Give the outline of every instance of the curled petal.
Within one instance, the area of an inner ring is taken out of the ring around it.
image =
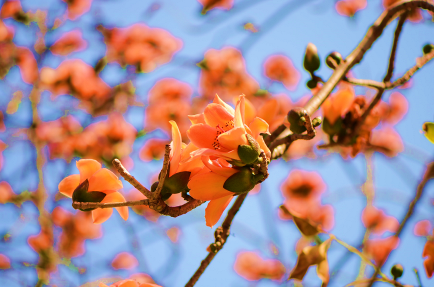
[[[238,127],[230,130],[229,131],[218,136],[218,140],[220,144],[220,146],[225,148],[229,150],[236,150],[240,144],[241,145],[248,144],[248,142],[245,133],[246,135],[246,130],[242,127]]]
[[[106,221],[112,215],[113,211],[113,209],[111,208],[105,208],[103,209],[99,208],[92,211],[92,215],[93,223],[96,224],[100,224]]]
[[[89,179],[89,186],[88,191],[92,191],[118,190],[123,187],[122,183],[113,172],[105,168],[102,168],[91,176]]]
[[[188,115],[188,117],[193,125],[196,124],[202,123],[205,124],[205,120],[204,115],[203,113],[199,114],[193,115]]]
[[[205,214],[206,224],[207,226],[212,227],[218,222],[221,217],[222,214],[227,207],[231,201],[233,197],[234,196],[231,195],[223,197],[213,200],[211,200],[205,210]]]
[[[264,120],[258,117],[256,117],[249,125],[252,135],[256,140],[260,135],[262,133],[269,133],[269,127],[268,123]]]
[[[235,113],[235,112],[234,108],[229,105],[225,102],[216,94],[214,99],[213,102],[214,103],[218,104],[224,107],[225,107],[226,110],[232,115],[236,114]]]
[[[59,183],[58,188],[59,192],[68,197],[71,198],[74,191],[78,186],[80,183],[80,175],[76,174],[75,175],[71,175],[65,178]]]
[[[244,129],[244,116],[245,106],[244,99],[244,95],[241,95],[239,100],[237,103],[235,111],[234,120],[234,127],[236,128],[240,128]]]
[[[205,124],[195,124],[197,125],[192,125],[188,131],[187,132],[189,138],[193,144],[199,148],[208,148],[213,149],[215,148],[217,133],[216,129]]]
[[[190,154],[194,157],[199,156],[216,156],[222,158],[226,160],[231,160],[235,159],[236,160],[240,160],[238,153],[236,149],[229,152],[223,152],[215,150],[203,148],[195,151]]]
[[[227,178],[231,176],[237,172],[238,171],[234,169],[229,167],[223,167],[218,164],[214,161],[211,161],[208,156],[202,156],[202,160],[203,164],[213,172],[219,175]]]
[[[190,194],[193,198],[203,200],[211,200],[231,195],[233,195],[233,193],[223,188],[223,186],[227,178],[219,175],[212,172],[208,172],[206,173],[198,174],[191,179],[188,184],[188,188],[190,189]]]
[[[212,127],[216,127],[218,126],[222,128],[222,129],[226,131],[231,128],[232,128],[232,121],[234,117],[226,110],[226,108],[218,104],[211,103],[205,108],[204,113],[205,123]]]
[[[103,203],[109,203],[126,202],[126,201],[122,194],[118,192],[114,192],[105,196],[105,198],[100,202]],[[121,207],[116,207],[116,209],[119,213],[121,217],[125,220],[127,220],[129,215],[127,206],[123,206]]]
[[[175,121],[169,121],[172,126],[172,140],[171,147],[172,145],[170,163],[171,163],[169,176],[171,176],[177,172],[178,166],[181,159],[182,143],[181,134],[177,125]]]
[[[96,172],[101,169],[101,164],[95,160],[91,159],[82,159],[78,161],[77,160],[76,165],[80,173],[80,183],[89,178]]]

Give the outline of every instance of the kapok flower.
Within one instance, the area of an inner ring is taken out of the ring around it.
[[[273,259],[264,260],[255,252],[245,251],[238,254],[234,265],[234,269],[237,274],[246,279],[250,281],[256,281],[263,278],[266,278],[274,280],[280,280],[285,273],[285,267],[280,261]]]
[[[80,51],[85,49],[87,45],[86,41],[82,38],[82,34],[80,30],[74,30],[64,34],[52,45],[50,49],[52,53],[56,55],[65,56],[73,52]]]
[[[270,152],[263,139],[260,133],[268,133],[268,124],[262,119],[257,117],[247,126],[244,122],[244,96],[241,95],[235,110],[223,101],[216,95],[213,102],[207,106],[202,114],[188,116],[193,124],[187,132],[192,143],[200,149],[194,155],[202,154],[200,155],[218,156],[239,164],[251,164],[255,162],[260,154],[260,150],[264,151],[267,157],[270,158]]]
[[[98,286],[101,287],[163,287],[161,286],[156,284],[150,283],[140,283],[136,280],[132,279],[126,279],[114,283],[110,285],[107,285],[101,282]]]
[[[365,244],[365,249],[367,253],[371,256],[377,265],[384,263],[391,251],[397,248],[399,244],[399,238],[398,238],[394,236],[393,236],[385,238],[368,240]]]
[[[332,132],[327,129],[327,125],[331,127],[329,129],[335,130],[335,128],[332,128],[339,119],[345,116],[352,104],[355,96],[353,88],[349,86],[344,86],[343,88],[339,89],[339,91],[332,95],[330,95],[328,99],[323,103],[322,107],[324,119],[324,125],[323,127],[326,133],[331,134]]]
[[[10,260],[8,257],[2,254],[0,254],[0,269],[9,269],[11,267]]]
[[[289,58],[283,55],[272,55],[265,61],[264,66],[264,70],[265,76],[272,80],[279,81],[283,83],[287,89],[293,90],[296,86],[300,78],[300,74],[295,68]]]
[[[432,229],[432,226],[429,220],[423,220],[419,221],[415,224],[413,232],[415,236],[428,236],[430,233]]]
[[[113,260],[111,264],[112,266],[115,270],[122,269],[131,269],[137,267],[139,263],[135,256],[127,252],[122,252],[118,254],[117,254]]]
[[[101,168],[101,164],[93,159],[80,159],[76,164],[80,174],[71,175],[62,180],[58,186],[59,192],[70,198],[72,197],[74,201],[85,202],[99,202],[103,203],[122,202],[126,201],[122,194],[116,191],[123,187],[122,183],[113,172],[105,168]],[[105,222],[111,215],[114,209],[110,208],[98,208],[91,211],[94,224],[99,224]],[[116,207],[116,209],[124,220],[128,220],[128,207],[125,206],[121,207]]]
[[[384,232],[389,231],[394,232],[398,229],[399,223],[397,219],[391,216],[387,216],[382,210],[377,208],[373,206],[367,206],[362,212],[362,219],[363,225],[371,230],[373,234],[382,235]]]
[[[357,11],[358,12],[360,10],[365,9],[367,5],[367,1],[365,0],[342,0],[337,2],[335,7],[337,12],[341,15],[346,16],[353,17]]]
[[[434,272],[434,241],[430,240],[426,242],[423,252],[422,257],[429,257],[424,260],[424,265],[427,277],[430,278],[431,278]]]

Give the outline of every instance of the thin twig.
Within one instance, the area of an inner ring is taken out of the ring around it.
[[[384,29],[397,14],[405,10],[420,8],[434,12],[434,4],[427,0],[416,0],[412,1],[400,2],[398,4],[383,12],[383,13],[369,29],[365,36],[357,47],[334,71],[332,75],[315,96],[312,97],[304,107],[310,116],[316,111],[327,98],[336,86],[345,76],[351,68],[362,60],[364,55],[371,47],[374,42],[381,36]]]
[[[152,198],[160,198],[160,194],[162,189],[168,172],[170,159],[170,145],[166,145],[165,148],[165,153],[164,157],[163,166],[161,172],[159,176],[159,182],[157,187],[154,193],[153,194]]]
[[[150,191],[146,188],[131,175],[125,168],[122,164],[119,159],[114,159],[112,162],[114,167],[115,167],[121,176],[138,190],[145,196],[148,198],[152,198],[152,192]]]
[[[221,227],[217,228],[215,236],[215,243],[211,244],[216,248],[213,250],[211,250],[204,260],[201,262],[200,266],[197,270],[193,275],[185,286],[186,287],[193,287],[200,277],[204,272],[211,262],[216,255],[218,251],[222,249],[223,245],[225,244],[230,233],[230,227],[234,218],[247,195],[247,193],[239,195],[235,202],[229,211]]]
[[[78,209],[102,208],[110,208],[126,206],[147,205],[149,205],[149,200],[147,199],[143,199],[145,200],[131,201],[124,202],[110,203],[90,202],[73,202],[72,204],[73,208]]]
[[[411,217],[417,204],[423,193],[425,186],[430,179],[434,177],[434,163],[430,163],[427,167],[423,177],[419,185],[418,185],[414,199],[410,203],[407,212],[404,218],[398,228],[396,232],[393,236],[398,239],[410,217]],[[370,281],[368,287],[371,287],[375,280],[377,276],[381,271],[381,267],[384,265],[387,260],[387,257],[381,262],[379,263],[375,270],[375,272]],[[388,257],[393,251],[392,249]]]
[[[264,139],[264,141],[267,145],[267,146],[275,140],[286,128],[287,127],[283,124],[282,124],[274,130],[269,136]]]

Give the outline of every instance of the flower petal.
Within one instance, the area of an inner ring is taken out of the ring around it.
[[[259,109],[258,113],[258,117],[259,117],[263,119],[270,124],[271,123],[272,123],[274,118],[278,113],[279,106],[279,102],[274,98],[273,98],[269,100]]]
[[[258,143],[260,147],[264,152],[266,157],[269,159],[271,158],[271,152],[267,145],[266,144],[262,136],[260,136],[256,138],[256,140]]]
[[[74,191],[78,186],[80,183],[80,175],[78,174],[74,174],[76,175],[71,175],[65,178],[59,183],[58,188],[59,192],[68,197],[71,198]]]
[[[264,120],[258,117],[256,117],[249,125],[249,127],[252,133],[252,136],[256,139],[262,133],[269,133],[269,127],[268,123]]]
[[[118,192],[114,192],[114,193],[109,194],[100,202],[103,203],[109,203],[126,202],[126,201],[122,194]],[[119,213],[121,217],[125,220],[127,220],[129,215],[127,206],[122,206],[124,207],[116,207],[116,209]]]
[[[244,130],[244,114],[245,106],[244,99],[244,95],[241,95],[239,100],[237,103],[235,111],[234,120],[234,127],[237,128],[243,128]]]
[[[169,176],[171,176],[176,173],[181,159],[182,143],[181,134],[177,125],[175,121],[169,121],[169,122],[172,126],[172,138],[171,149],[170,156],[171,154],[170,163],[170,171]]]
[[[206,124],[214,128],[219,127],[225,131],[230,130],[233,126],[233,115],[232,115],[228,112],[226,108],[221,105],[212,103],[208,105],[207,106],[204,111],[204,116]]]
[[[199,114],[193,115],[188,115],[188,117],[193,125],[196,124],[202,123],[205,124],[205,121],[203,113]]]
[[[88,191],[97,191],[114,190],[118,190],[122,188],[123,187],[122,183],[113,172],[105,168],[102,168],[91,176],[89,179],[89,187]]]
[[[227,178],[238,172],[238,170],[228,167],[223,167],[214,161],[211,161],[208,156],[202,156],[202,161],[205,166],[213,172],[219,175]]]
[[[218,222],[222,215],[222,214],[229,204],[233,198],[233,197],[234,196],[231,195],[224,197],[213,200],[210,201],[206,209],[205,208],[205,213],[206,225],[210,227],[212,227]]]
[[[112,215],[113,211],[113,209],[111,208],[103,208],[105,209],[97,208],[99,209],[92,210],[92,215],[93,223],[96,224],[100,224],[106,221]]]
[[[240,160],[237,150],[233,150],[229,152],[224,152],[216,150],[204,148],[202,148],[192,152],[191,156],[192,155],[193,157],[200,156],[215,156],[223,158],[227,160],[231,160],[235,159],[236,160]]]
[[[190,194],[193,198],[203,200],[211,200],[231,195],[233,195],[233,193],[223,188],[224,183],[228,178],[219,175],[212,172],[208,172],[206,173],[202,173],[195,176],[189,181],[188,186],[190,190]]]
[[[218,136],[218,143],[219,141],[221,147],[225,148],[228,150],[235,150],[237,149],[239,145],[248,144],[248,142],[245,133],[246,135],[246,130],[242,127],[238,127],[230,130]]]
[[[214,103],[222,105],[232,116],[233,114],[234,116],[235,112],[234,108],[229,105],[225,102],[216,94],[214,99],[213,102]]]
[[[191,126],[189,130],[188,129],[187,134],[192,143],[199,148],[208,148],[212,149],[216,148],[217,141],[216,143],[217,132],[216,129],[205,124],[196,124]]]
[[[101,169],[101,165],[98,161],[91,159],[82,159],[78,161],[77,160],[76,165],[80,173],[80,183],[89,178],[96,172]]]

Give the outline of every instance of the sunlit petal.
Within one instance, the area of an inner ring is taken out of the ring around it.
[[[234,196],[230,195],[225,197],[224,197],[210,201],[206,209],[205,208],[205,213],[206,225],[210,227],[212,227],[218,222],[221,217],[222,214],[231,201],[233,197]]]
[[[223,188],[224,183],[228,178],[219,175],[212,172],[206,172],[208,173],[199,174],[195,176],[189,181],[188,186],[190,190],[190,195],[194,198],[202,200],[211,200],[223,197],[230,195],[233,195],[233,193]]]
[[[225,148],[229,150],[235,150],[237,149],[239,145],[248,144],[248,142],[245,133],[247,132],[246,131],[243,126],[242,128],[234,128],[229,131],[218,136],[218,140],[220,144],[220,146]]]
[[[202,156],[202,160],[203,164],[213,172],[219,175],[227,178],[236,173],[238,171],[234,169],[229,167],[223,167],[218,164],[214,161],[211,161],[208,156]]]
[[[105,168],[102,168],[91,176],[89,179],[89,191],[95,191],[114,190],[118,190],[122,188],[123,187],[122,183],[113,172]]]
[[[75,188],[77,188],[80,183],[80,175],[78,174],[74,174],[76,175],[71,175],[65,178],[59,183],[58,188],[59,192],[66,196],[71,198]]]
[[[205,119],[203,113],[199,114],[193,115],[188,115],[188,117],[190,120],[192,124],[197,124],[201,123],[205,124]]]
[[[226,108],[221,105],[212,103],[208,105],[207,106],[204,111],[204,116],[206,124],[207,124],[212,127],[215,128],[219,127],[225,131],[230,130],[233,126],[233,115],[232,115],[228,112]]]
[[[118,192],[114,192],[105,196],[105,198],[100,202],[103,203],[109,203],[126,202],[126,201],[122,194]],[[125,220],[127,220],[129,215],[127,206],[122,206],[124,207],[116,207],[116,209],[119,213],[121,217]]]
[[[96,172],[101,169],[101,164],[95,160],[91,159],[82,159],[78,161],[77,160],[76,165],[80,173],[80,183],[89,178]]]
[[[213,149],[215,148],[217,133],[216,129],[205,124],[195,124],[197,125],[192,125],[188,131],[187,132],[189,138],[193,144],[199,148],[208,148]]]
[[[234,127],[236,128],[240,128],[244,129],[244,111],[245,107],[244,100],[244,95],[241,95],[239,100],[237,103],[235,111],[234,120]]]
[[[234,116],[235,112],[234,108],[229,105],[225,102],[216,94],[214,99],[213,102],[214,103],[222,105],[232,116],[233,114]]]
[[[113,213],[113,209],[111,208],[105,208],[103,209],[99,208],[92,211],[92,215],[93,223],[98,224],[100,224],[106,221],[112,214]]]
[[[269,133],[269,127],[268,123],[264,120],[258,117],[256,117],[249,125],[249,127],[252,133],[252,136],[256,139],[260,134],[261,133]]]
[[[182,141],[181,134],[177,125],[175,121],[169,121],[172,126],[172,135],[171,152],[170,167],[170,171],[169,176],[171,176],[175,173],[177,172],[178,166],[181,159],[181,155]]]

